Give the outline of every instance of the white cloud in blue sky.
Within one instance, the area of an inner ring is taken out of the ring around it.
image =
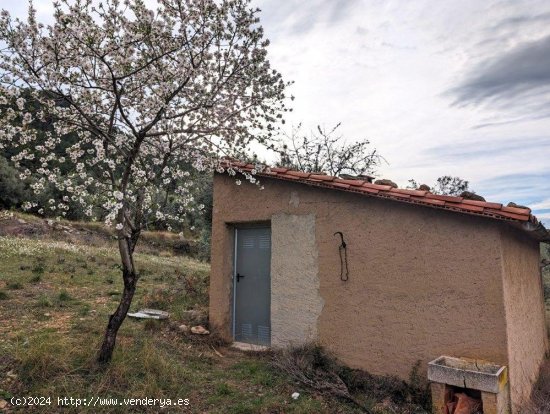
[[[430,0],[253,0],[253,4],[262,9],[261,20],[271,44],[269,48],[271,62],[287,79],[295,81],[291,91],[296,96],[289,124],[301,122],[312,128],[319,123],[328,127],[342,121],[342,132],[351,140],[368,138],[389,163],[379,169],[378,174],[405,186],[409,177],[430,184],[440,175],[457,175],[470,180],[472,188],[490,200],[531,205],[539,217],[550,223],[550,2],[546,0],[454,0],[450,1]],[[41,20],[50,20],[51,0],[34,0]],[[0,6],[22,16],[26,12],[24,3],[0,0]]]
[[[295,81],[293,91],[296,96],[294,122],[304,121],[306,125],[343,123],[343,130],[350,139],[368,138],[388,161],[377,173],[405,186],[409,177],[430,184],[440,175],[457,175],[469,180],[476,191],[491,200],[532,205],[539,217],[550,223],[550,10],[550,1],[481,1],[475,0],[447,1],[430,0],[400,1],[332,0],[297,1],[257,0],[266,32],[272,43],[270,49],[272,62],[286,77]]]

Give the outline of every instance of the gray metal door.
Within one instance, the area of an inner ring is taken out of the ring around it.
[[[271,336],[270,327],[270,274],[271,252],[271,228],[240,228],[235,230],[235,263],[234,286],[234,322],[233,329],[235,341],[264,345],[270,345]]]

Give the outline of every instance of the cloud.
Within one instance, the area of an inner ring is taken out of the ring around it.
[[[541,201],[533,204],[532,203],[531,208],[541,210],[548,210],[550,213],[550,198],[548,198],[546,199]]]
[[[511,28],[515,30],[520,25],[531,25],[534,23],[545,23],[550,22],[550,12],[533,15],[521,15],[513,16],[506,18],[491,26],[489,30],[496,30],[504,28]]]
[[[294,0],[277,1],[267,0],[261,0],[256,2],[262,10],[261,18],[263,23],[270,28],[270,36],[274,34],[276,37],[297,36],[301,36],[314,32],[319,24],[323,24],[329,26],[337,24],[345,20],[352,12],[356,6],[360,5],[361,0],[312,0],[305,2]]]
[[[354,7],[360,3],[360,0],[331,0],[327,1],[325,0],[325,3],[328,7],[329,3],[331,5],[331,9],[329,17],[329,21],[333,23],[337,23],[347,17]]]
[[[545,211],[548,201],[548,194],[550,194],[550,172],[545,173],[523,174],[506,174],[478,181],[474,189],[484,196],[489,200],[499,201],[505,203],[512,201],[531,207],[535,211]]]
[[[487,139],[480,142],[469,142],[465,141],[448,144],[434,146],[426,150],[428,154],[440,160],[443,159],[456,162],[472,159],[494,159],[499,156],[513,154],[519,159],[528,159],[532,155],[532,151],[544,151],[550,153],[550,136],[541,135],[543,136],[506,137],[501,137],[496,140],[491,140]]]
[[[489,101],[502,104],[523,105],[527,103],[531,109],[542,110],[550,103],[550,35],[536,41],[522,43],[502,55],[480,64],[472,70],[463,83],[449,92],[455,96],[455,105],[479,104]]]

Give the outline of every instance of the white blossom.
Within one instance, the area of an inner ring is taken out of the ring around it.
[[[62,1],[53,3],[53,24],[44,26],[37,21],[36,11],[30,6],[27,20],[14,19],[5,11],[0,16],[0,149],[9,149],[21,180],[34,179],[28,184],[37,196],[54,188],[60,199],[46,201],[44,206],[26,202],[24,208],[42,214],[53,211],[61,218],[74,206],[90,218],[118,228],[128,220],[128,229],[140,230],[154,220],[166,222],[167,228],[180,230],[187,212],[205,209],[193,197],[195,186],[189,166],[200,172],[228,172],[240,186],[242,179],[258,185],[256,173],[264,169],[258,163],[250,175],[220,160],[225,157],[245,154],[252,143],[266,144],[276,131],[286,108],[285,83],[267,59],[267,41],[258,20],[258,10],[252,7],[250,0],[216,1],[159,0],[153,11],[141,0],[102,0],[103,8],[91,1]]]

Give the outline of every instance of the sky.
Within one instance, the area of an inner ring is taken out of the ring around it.
[[[288,81],[295,81],[289,92],[296,97],[287,125],[302,123],[307,131],[319,124],[328,128],[342,122],[341,131],[349,143],[367,138],[386,160],[377,170],[376,177],[391,179],[404,188],[412,177],[419,183],[432,184],[441,175],[459,176],[470,181],[471,188],[488,200],[506,203],[512,201],[532,207],[538,218],[550,225],[550,1],[545,0],[269,0],[252,0],[252,4],[262,9],[260,19],[271,44],[268,49],[270,62]],[[25,7],[22,1],[0,0],[0,8],[6,8],[13,14],[23,16]],[[51,21],[50,0],[33,0],[42,21]]]

